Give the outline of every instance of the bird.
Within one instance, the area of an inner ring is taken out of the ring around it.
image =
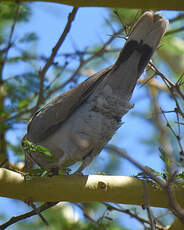
[[[140,18],[134,26],[128,37],[124,46],[115,64],[100,71],[90,77],[68,91],[56,97],[35,113],[29,122],[27,128],[27,132],[23,139],[29,141],[35,145],[39,145],[48,149],[55,157],[51,160],[46,158],[39,151],[25,152],[27,161],[31,161],[36,164],[45,169],[49,169],[56,168],[63,169],[68,167],[79,161],[82,163],[74,173],[81,173],[101,151],[122,124],[122,117],[132,108],[130,100],[137,81],[143,72],[166,30],[168,26],[168,20],[164,19],[161,15],[148,10]]]

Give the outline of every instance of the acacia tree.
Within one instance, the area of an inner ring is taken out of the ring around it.
[[[182,86],[183,82],[182,75],[183,70],[182,35],[183,28],[181,25],[184,15],[180,13],[170,20],[171,27],[153,59],[146,70],[144,78],[139,81],[144,87],[149,99],[150,104],[144,113],[137,112],[134,116],[138,116],[150,122],[155,129],[145,145],[149,146],[152,152],[155,147],[159,151],[164,165],[162,171],[158,172],[139,163],[133,159],[129,153],[113,145],[107,145],[105,150],[109,155],[109,160],[103,169],[109,173],[113,168],[119,168],[118,161],[112,161],[116,152],[120,159],[121,155],[142,171],[134,177],[92,175],[88,176],[64,175],[51,177],[40,171],[35,174],[24,174],[24,164],[12,163],[9,159],[9,153],[13,152],[19,162],[23,162],[23,155],[20,143],[24,133],[17,133],[18,141],[15,145],[6,137],[9,132],[15,132],[17,126],[24,124],[24,128],[32,115],[53,96],[63,92],[70,87],[79,82],[81,76],[86,77],[86,72],[92,72],[103,63],[101,57],[110,58],[120,49],[113,45],[113,42],[121,32],[126,37],[132,25],[143,12],[139,10],[117,10],[109,12],[109,18],[106,22],[106,26],[111,26],[113,32],[104,43],[97,46],[82,50],[76,50],[72,53],[62,53],[62,46],[70,31],[78,9],[74,8],[68,16],[66,25],[59,39],[51,48],[51,53],[46,57],[36,52],[33,44],[38,41],[37,35],[31,32],[20,37],[14,37],[14,32],[20,21],[28,21],[31,12],[27,4],[7,2],[0,4],[1,10],[1,47],[0,86],[0,158],[1,164],[0,175],[0,195],[29,202],[33,210],[10,220],[0,226],[3,229],[20,220],[33,215],[39,215],[43,222],[34,223],[36,227],[50,224],[56,229],[63,228],[74,229],[91,229],[118,229],[117,225],[111,221],[111,215],[106,213],[113,210],[119,213],[125,213],[139,221],[144,227],[148,225],[150,229],[166,229],[162,224],[161,220],[153,215],[151,206],[168,208],[177,218],[177,222],[170,227],[170,229],[179,229],[178,225],[184,221],[182,193],[183,194],[182,182],[183,178],[182,167],[183,152],[182,131],[184,114],[182,105],[184,97]],[[70,221],[61,213],[57,210],[65,210],[59,205],[50,211],[45,218],[39,213],[56,205],[58,201],[68,201],[76,203],[78,208],[82,210],[84,215],[89,221],[76,223]],[[138,215],[136,211],[118,206],[117,203],[126,204],[135,204],[144,206],[148,214],[148,219]],[[174,104],[172,111],[163,110],[159,99],[163,91],[167,99]],[[172,74],[165,74],[159,70],[159,65],[166,63],[169,65]],[[97,220],[91,217],[92,211],[100,212],[104,206],[106,211]],[[74,58],[78,60],[78,66],[74,68],[69,62]],[[38,208],[31,201],[46,202]],[[113,30],[112,22],[119,25],[119,29]],[[21,68],[22,64],[29,64],[26,70]],[[58,56],[64,60],[55,62]],[[168,118],[168,112],[176,115]],[[88,203],[94,201],[102,203],[100,204]],[[15,71],[8,72],[9,67]],[[39,67],[35,65],[35,61],[39,63]],[[148,120],[147,113],[151,114]]]

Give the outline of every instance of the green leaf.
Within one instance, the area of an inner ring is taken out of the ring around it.
[[[35,145],[31,142],[27,140],[25,140],[23,144],[23,147],[29,155],[30,153],[34,152],[38,152],[48,160],[52,161],[57,160],[57,159],[56,155],[52,154],[48,149],[40,145]]]

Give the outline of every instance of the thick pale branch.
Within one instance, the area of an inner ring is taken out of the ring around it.
[[[178,0],[176,4],[176,1],[164,1],[156,0],[152,1],[142,0],[137,1],[137,0],[126,1],[118,0],[93,0],[68,0],[40,0],[39,1],[48,2],[52,2],[70,5],[77,7],[86,6],[91,6],[106,7],[121,8],[146,9],[150,9],[176,10],[182,10],[184,6],[184,4],[183,0]],[[31,1],[29,0],[18,0],[22,2],[25,1]],[[34,1],[38,1],[38,0],[31,0]],[[12,0],[10,1],[14,1],[16,0]]]
[[[34,201],[52,202],[57,201],[84,202],[111,202],[127,204],[133,204],[140,205],[144,204],[144,198],[143,196],[144,192],[143,183],[147,183],[147,186],[150,199],[150,205],[158,207],[169,207],[167,197],[164,191],[151,183],[152,182],[144,182],[133,177],[117,176],[112,176],[92,175],[86,176],[74,175],[66,176],[42,177],[37,177],[29,180],[25,180],[21,174],[6,169],[0,168],[0,196],[5,197],[12,198],[25,201],[30,198]],[[176,189],[177,198],[181,205],[184,205],[183,195],[184,191],[183,187],[178,185]]]
[[[181,222],[177,217],[174,222],[170,227],[169,230],[183,230],[184,228],[183,222],[182,224]]]

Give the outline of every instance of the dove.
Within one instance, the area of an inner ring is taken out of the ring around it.
[[[28,154],[27,158],[44,169],[59,168],[63,169],[79,161],[82,163],[75,173],[81,173],[101,151],[122,124],[122,117],[131,109],[130,100],[137,81],[143,72],[150,59],[157,47],[168,26],[168,21],[159,14],[149,11],[142,15],[133,28],[115,64],[93,75],[78,85],[63,94],[56,97],[34,114],[27,127],[27,133],[24,138],[36,145],[40,145],[46,148],[56,157],[51,161],[46,158],[39,152],[34,151]]]

